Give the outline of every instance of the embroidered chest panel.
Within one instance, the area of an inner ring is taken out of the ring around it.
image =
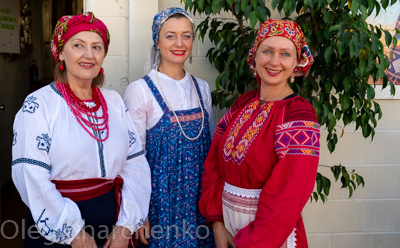
[[[202,119],[202,113],[200,112],[201,113],[197,113],[181,116],[177,116],[179,120],[179,122],[188,122],[200,119]],[[176,123],[177,121],[178,120],[174,117],[176,116],[171,116],[169,119],[171,123]]]
[[[243,161],[245,155],[248,148],[252,142],[256,137],[262,128],[264,124],[270,113],[271,109],[273,105],[273,102],[268,103],[262,107],[261,112],[259,109],[260,102],[256,101],[249,104],[244,110],[234,124],[232,129],[228,135],[225,143],[223,147],[223,156],[225,161],[231,160],[239,164]],[[256,112],[259,111],[258,115]]]

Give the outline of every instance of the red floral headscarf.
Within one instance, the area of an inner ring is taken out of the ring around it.
[[[74,35],[79,32],[84,31],[91,31],[95,32],[100,35],[103,40],[105,44],[105,53],[107,54],[108,49],[110,40],[110,35],[108,30],[105,24],[101,20],[96,18],[92,12],[86,12],[81,14],[73,16],[64,16],[59,19],[54,29],[53,38],[51,42],[51,51],[56,62],[60,62],[59,54],[62,50],[65,43]]]
[[[247,60],[253,73],[256,71],[255,66],[255,55],[258,48],[262,41],[263,41],[269,37],[277,36],[281,36],[286,38],[292,41],[296,47],[297,53],[298,63],[294,71],[304,72],[304,74],[307,72],[314,60],[309,49],[307,44],[303,33],[299,25],[293,21],[281,20],[277,20],[269,19],[263,23],[260,27],[258,31],[257,36],[252,47],[249,52]]]

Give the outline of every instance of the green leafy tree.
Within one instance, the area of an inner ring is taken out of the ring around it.
[[[382,116],[380,105],[374,101],[375,91],[374,86],[369,83],[381,81],[383,88],[389,86],[393,95],[395,90],[394,85],[386,76],[385,71],[389,66],[389,59],[384,52],[384,44],[389,47],[392,43],[395,48],[398,40],[381,27],[368,24],[365,19],[374,13],[378,14],[389,6],[394,4],[397,0],[273,0],[269,2],[272,8],[282,14],[282,19],[292,19],[302,27],[315,61],[308,74],[302,78],[297,78],[293,86],[293,90],[310,101],[316,110],[318,122],[328,130],[327,143],[329,151],[333,152],[339,139],[343,135],[345,126],[355,122],[355,130],[361,129],[363,137],[373,139],[377,122]],[[215,83],[216,89],[212,92],[213,104],[218,105],[221,109],[229,107],[235,99],[247,90],[258,86],[247,62],[247,55],[256,35],[257,27],[272,15],[264,0],[180,0],[185,3],[185,8],[195,14],[203,14],[207,16],[198,26],[199,37],[203,42],[206,34],[214,46],[208,51],[206,56],[219,73]],[[348,188],[350,197],[358,186],[364,186],[364,179],[353,170],[348,172],[344,165],[329,165],[336,181],[340,179],[343,188]],[[327,177],[317,173],[316,183],[317,187],[311,199],[326,201],[331,184]],[[230,18],[221,18],[223,12],[227,12]],[[343,123],[342,127],[337,123]]]

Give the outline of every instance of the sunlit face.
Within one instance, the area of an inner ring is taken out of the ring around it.
[[[67,77],[68,82],[87,81],[91,83],[94,78],[98,75],[104,59],[105,55],[105,45],[101,37],[97,33],[90,31],[83,31],[76,34],[69,39],[65,44],[62,51],[59,56],[60,60],[65,62]]]
[[[297,64],[297,53],[296,48],[293,42],[286,38],[278,36],[274,36],[266,39],[261,43],[257,50],[255,60],[256,66],[256,70],[261,79],[261,84],[271,85],[275,85],[286,84],[289,78],[293,72]]]
[[[188,18],[182,17],[179,18],[171,17],[162,25],[159,35],[158,44],[158,48],[160,51],[161,65],[169,65],[178,64],[182,65],[190,55],[192,50],[193,42],[193,28],[192,24]]]

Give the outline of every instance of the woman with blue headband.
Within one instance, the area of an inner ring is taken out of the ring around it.
[[[191,55],[195,32],[195,28],[192,17],[185,11],[179,8],[169,8],[160,12],[154,17],[152,29],[153,33],[153,44],[150,56],[150,65],[151,69],[146,76],[128,85],[124,97],[125,103],[134,121],[146,153],[152,173],[152,190],[148,222],[146,236],[149,240],[143,240],[143,229],[139,230],[139,234],[143,243],[149,247],[200,247],[205,248],[214,246],[214,239],[203,218],[198,208],[198,203],[201,192],[201,179],[204,161],[210,146],[210,132],[213,126],[211,98],[209,86],[205,81],[190,75],[184,68],[184,63]]]

